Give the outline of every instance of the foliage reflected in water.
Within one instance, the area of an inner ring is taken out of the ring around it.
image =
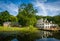
[[[15,38],[19,41],[34,41],[34,40],[39,38],[40,36],[36,33],[21,33],[17,34],[11,34],[6,36],[2,35],[0,35],[0,41],[10,41]]]
[[[58,30],[57,32],[53,31],[40,31],[41,36],[40,37],[42,38],[38,39],[36,40],[38,41],[60,41],[60,32]]]
[[[0,33],[0,41],[13,41],[13,40],[16,41],[35,41],[39,39],[43,39],[45,38],[49,39],[47,38],[51,39],[49,38],[54,39],[52,38],[60,40],[60,32],[56,32],[44,31],[40,31],[38,32],[28,32],[22,33],[24,32],[17,32],[19,33],[15,32],[12,32]],[[8,35],[8,33],[9,33],[9,34]],[[17,34],[14,34],[15,33]],[[15,39],[16,40],[14,40],[14,39]]]

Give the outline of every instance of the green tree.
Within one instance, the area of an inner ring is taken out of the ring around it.
[[[19,23],[23,26],[25,26],[34,25],[36,21],[35,15],[37,11],[35,10],[37,9],[34,9],[32,4],[21,4],[19,8],[19,11],[17,16]]]
[[[48,21],[54,21],[52,16],[45,16],[45,19],[46,17]]]
[[[18,22],[18,20],[16,16],[11,15],[9,19],[9,21],[14,22]]]
[[[38,21],[40,19],[44,17],[42,16],[37,15],[35,16]]]
[[[3,24],[3,22],[9,21],[10,15],[8,11],[3,11],[5,12],[0,12],[0,24]]]
[[[59,25],[60,27],[60,15],[56,15],[55,17],[54,15],[54,19],[55,23]]]

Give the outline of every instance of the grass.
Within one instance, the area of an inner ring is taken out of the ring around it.
[[[6,27],[0,26],[0,31],[18,31],[22,32],[20,31],[27,32],[33,32],[38,31],[37,28],[33,27],[34,26],[26,27],[20,27],[22,28],[16,27]]]

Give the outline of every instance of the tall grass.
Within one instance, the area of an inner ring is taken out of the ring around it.
[[[26,27],[20,27],[22,28],[16,27],[6,27],[0,26],[0,31],[18,31],[22,32],[20,31],[25,32],[31,32],[38,31],[37,28],[33,27],[34,26]]]

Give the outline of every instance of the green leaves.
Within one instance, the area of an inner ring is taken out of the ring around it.
[[[10,21],[13,22],[18,22],[18,21],[17,17],[11,15],[10,17]]]
[[[54,15],[54,19],[55,23],[59,25],[60,27],[60,15],[56,15],[55,17]]]
[[[8,21],[11,22],[18,22],[18,21],[17,17],[10,15],[8,11],[3,11],[5,12],[0,12],[0,24],[3,25],[3,23]]]
[[[5,12],[1,12],[0,17],[1,20],[4,21],[4,22],[9,20],[10,15],[8,11],[3,11]]]
[[[8,11],[3,11],[5,12],[0,12],[0,23],[2,26],[3,22],[9,21],[10,15]]]
[[[35,15],[36,13],[35,9],[34,9],[32,4],[22,4],[21,6],[20,4],[19,11],[17,17],[19,21],[19,23],[23,26],[25,26],[34,25],[36,21]]]

